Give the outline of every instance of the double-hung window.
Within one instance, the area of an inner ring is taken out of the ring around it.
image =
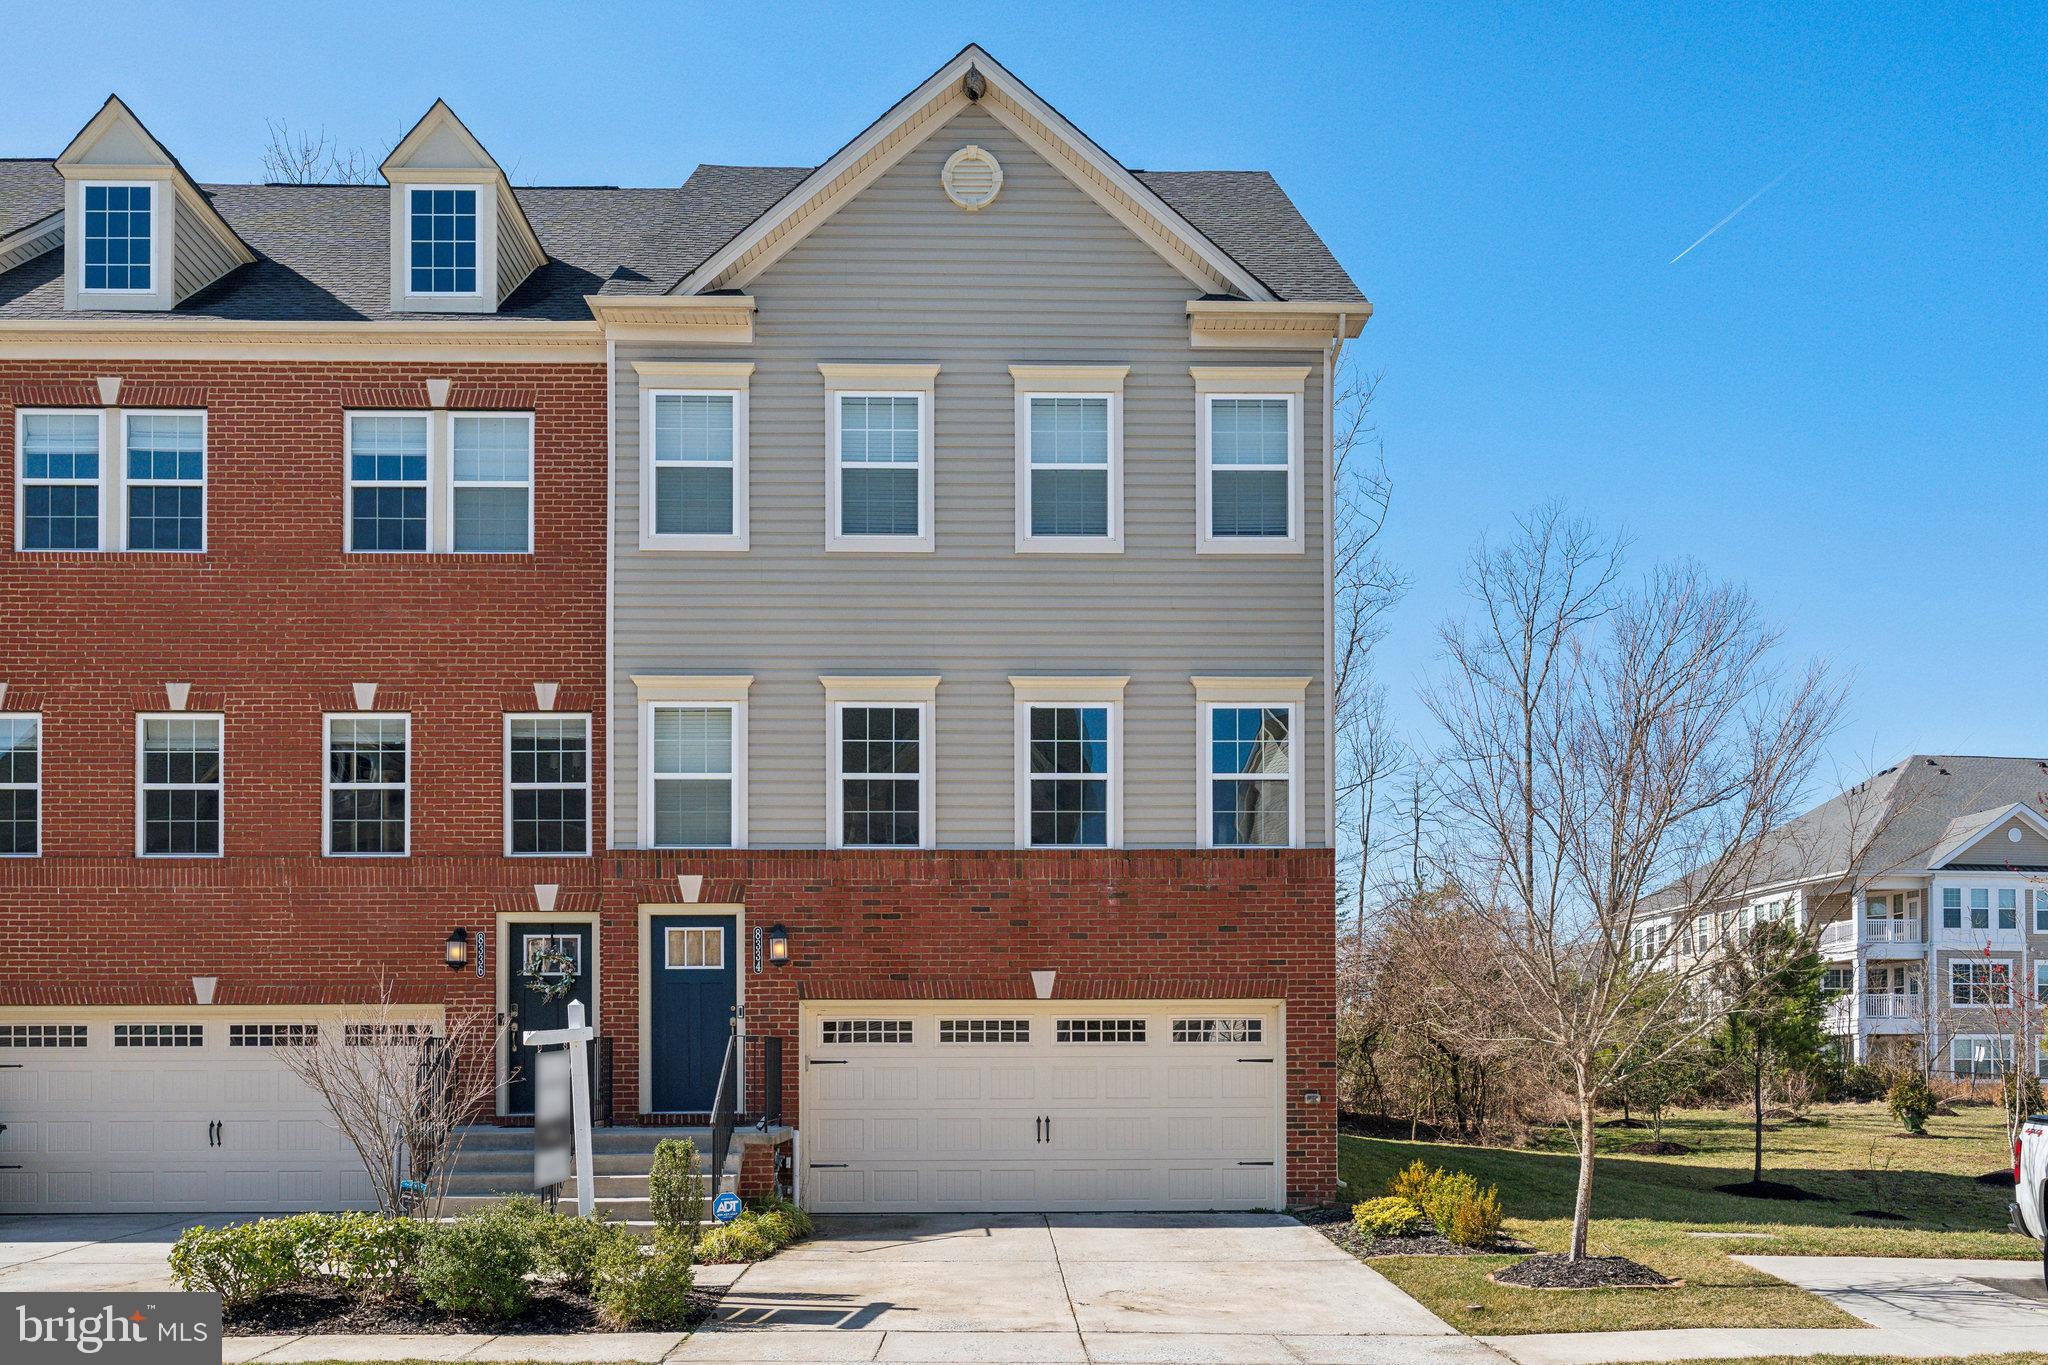
[[[534,415],[530,413],[352,412],[345,415],[345,461],[348,477],[346,546],[351,553],[436,552],[519,554],[532,552],[534,513]]]
[[[1970,928],[1977,930],[1984,930],[1990,928],[1990,893],[1989,888],[1969,888]]]
[[[1016,840],[1019,847],[1116,847],[1122,842],[1121,746],[1121,700],[1126,677],[1049,677],[1025,675],[1010,677],[1016,698]]]
[[[933,815],[934,754],[933,717],[937,678],[827,678],[823,679],[827,697],[830,775],[828,844],[832,847],[932,847],[934,842]]]
[[[349,473],[348,550],[355,552],[426,551],[428,544],[428,478],[429,414],[420,413],[350,413],[346,419],[346,461]]]
[[[1943,929],[1958,930],[1962,928],[1962,889],[1958,887],[1944,887],[1941,892],[1942,904],[1942,925]]]
[[[1226,367],[1192,366],[1197,392],[1196,432],[1198,452],[1197,551],[1208,553],[1293,553],[1303,550],[1303,419],[1306,367]]]
[[[2048,934],[2048,890],[2035,890],[2031,893],[2033,910],[2033,929],[2036,934]],[[2048,1003],[2048,996],[2042,996],[2043,1003]]]
[[[410,716],[400,714],[347,713],[325,718],[325,852],[333,856],[406,855],[409,849]]]
[[[122,411],[124,437],[127,547],[132,550],[200,552],[206,548],[206,414],[201,411]]]
[[[1018,466],[1016,548],[1021,552],[1115,552],[1122,547],[1122,384],[1127,366],[1011,366],[1017,392]]]
[[[743,843],[741,791],[745,707],[743,701],[689,701],[649,703],[643,716],[649,743],[648,783],[652,846],[660,847],[735,847]]]
[[[590,852],[590,718],[586,715],[551,714],[511,715],[506,718],[506,852],[511,855],[581,855]]]
[[[452,461],[451,550],[458,552],[483,553],[528,553],[532,547],[533,420],[530,413],[504,414],[455,414],[450,417]]]
[[[17,545],[24,550],[97,550],[101,548],[102,413],[95,411],[20,411],[17,417]]]
[[[748,379],[754,367],[750,362],[694,362],[642,361],[635,366],[642,383],[642,548],[660,550],[745,550],[748,545]]]
[[[407,190],[409,255],[408,260],[408,292],[415,295],[474,295],[478,293],[478,189],[474,187],[438,187],[416,186]]]
[[[139,781],[137,851],[140,856],[218,856],[222,851],[222,807],[223,787],[222,718],[217,716],[176,713],[138,717]]]
[[[1962,1035],[1953,1039],[1951,1045],[1952,1073],[1958,1079],[1998,1079],[2012,1067],[2012,1041],[2009,1037],[1980,1035]]]
[[[152,293],[157,234],[155,187],[152,183],[87,183],[82,188],[84,228],[81,240],[81,289],[90,292],[121,293]]]
[[[2011,962],[2004,959],[1952,961],[1950,965],[1951,1005],[1959,1007],[1979,1006],[1990,1007],[2008,1006],[2012,1003]]]
[[[828,454],[827,550],[923,553],[935,548],[932,522],[934,505],[933,406],[936,365],[820,365],[826,381]]]
[[[40,853],[41,719],[38,715],[22,713],[0,713],[0,856],[33,856]]]
[[[1303,789],[1299,727],[1304,712],[1305,680],[1286,680],[1286,691],[1261,689],[1257,680],[1196,678],[1200,720],[1200,842],[1202,847],[1295,846],[1301,843]]]

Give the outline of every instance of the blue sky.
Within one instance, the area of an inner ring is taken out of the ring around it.
[[[254,178],[267,117],[283,117],[379,154],[444,95],[521,183],[678,184],[698,161],[815,163],[970,39],[979,41],[1130,166],[1270,168],[1378,307],[1354,354],[1383,377],[1378,416],[1398,494],[1387,550],[1415,581],[1380,663],[1403,719],[1420,729],[1413,684],[1432,664],[1434,624],[1458,606],[1456,573],[1475,537],[1552,496],[1633,536],[1639,561],[1688,554],[1754,589],[1796,653],[1827,657],[1854,685],[1828,775],[1915,750],[2046,754],[2048,490],[2048,9],[2029,6],[1560,6],[992,6],[216,5],[197,10],[106,1],[16,14],[0,57],[4,154],[51,154],[116,89],[201,180]],[[1781,173],[1778,184],[1676,265],[1670,258]]]

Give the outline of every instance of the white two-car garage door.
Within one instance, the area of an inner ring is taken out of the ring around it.
[[[1185,1210],[1279,1208],[1284,1204],[1283,1095],[1285,1064],[1280,1008],[1269,1002],[1012,1002],[817,1004],[804,1010],[801,1121],[806,1204],[820,1212],[1063,1210]]]
[[[279,1061],[278,1048],[304,1045],[308,1029],[344,1027],[306,1014],[183,1008],[109,1011],[78,1015],[0,1016],[0,1213],[271,1211],[365,1207],[373,1205],[368,1175],[317,1099]]]

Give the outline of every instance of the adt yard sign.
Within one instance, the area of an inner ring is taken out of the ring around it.
[[[719,1223],[729,1223],[738,1217],[742,1208],[741,1200],[737,1194],[730,1192],[721,1192],[713,1201],[713,1217]]]

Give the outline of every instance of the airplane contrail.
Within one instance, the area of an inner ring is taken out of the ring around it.
[[[1777,176],[1744,200],[1691,244],[1671,259],[1667,264],[1674,264],[1709,239],[1821,150],[1825,143],[1815,146],[1796,160]]]

